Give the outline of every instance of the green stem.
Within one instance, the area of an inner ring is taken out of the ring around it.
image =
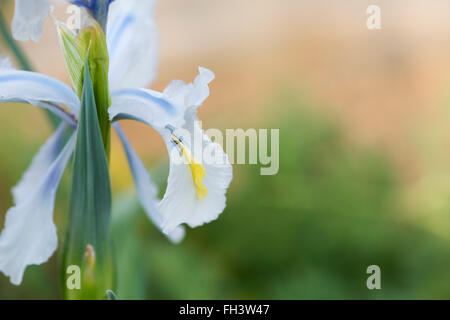
[[[32,71],[33,69],[30,63],[20,47],[10,34],[9,29],[5,20],[3,16],[0,11],[0,33],[6,45],[10,48],[21,68],[22,69],[28,71]],[[59,118],[49,111],[45,110],[48,119],[54,128],[56,128],[60,122]]]

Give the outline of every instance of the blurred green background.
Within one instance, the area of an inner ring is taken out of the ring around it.
[[[252,6],[244,4],[234,13],[243,33],[226,29],[228,13],[238,3],[233,0],[228,3],[192,1],[193,10],[187,10],[185,2],[162,3],[157,5],[157,18],[161,39],[161,75],[153,87],[160,90],[173,78],[194,79],[196,65],[204,65],[216,71],[217,80],[212,84],[211,97],[200,112],[206,128],[280,128],[280,172],[273,176],[260,176],[260,165],[234,165],[234,181],[229,190],[226,209],[217,221],[187,232],[186,239],[179,245],[172,245],[151,224],[139,206],[122,150],[114,137],[111,166],[114,194],[113,234],[117,265],[117,296],[122,299],[387,299],[450,298],[450,184],[448,112],[448,83],[450,72],[450,46],[442,44],[448,35],[442,30],[447,24],[439,14],[449,5],[441,1],[432,10],[422,1],[412,1],[408,18],[421,16],[423,29],[411,29],[401,6],[380,1],[388,17],[381,33],[371,33],[365,29],[365,9],[370,2],[349,1],[343,6],[319,0],[323,6],[297,2],[260,0],[261,9],[244,25]],[[35,108],[12,104],[0,107],[0,225],[12,203],[10,188],[15,184],[50,131],[43,113]],[[59,250],[47,264],[27,268],[22,286],[14,287],[0,274],[0,299],[59,299]],[[128,122],[124,126],[163,193],[168,172],[163,144],[152,130],[142,125]],[[27,43],[22,45],[39,71],[67,80],[51,22],[40,44]],[[58,193],[55,215],[59,239],[63,239],[67,215],[70,173],[66,172]],[[381,267],[381,290],[367,290],[367,267],[374,264]],[[190,46],[183,46],[179,30],[192,34]],[[221,18],[219,25],[202,31],[215,18]],[[328,20],[322,18],[338,6],[340,10]],[[210,40],[216,34],[225,35],[219,43]],[[430,9],[424,17],[420,15],[424,7]],[[317,19],[308,19],[312,11]],[[12,15],[10,6],[4,14]]]

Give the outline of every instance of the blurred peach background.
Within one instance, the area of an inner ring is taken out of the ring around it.
[[[161,61],[158,78],[152,87],[161,90],[172,79],[193,80],[198,65],[210,68],[216,73],[211,95],[201,112],[208,121],[207,126],[239,126],[244,118],[250,118],[255,124],[268,113],[283,110],[263,110],[264,102],[275,98],[272,93],[285,87],[298,91],[340,120],[347,129],[349,137],[359,143],[387,147],[401,163],[408,160],[408,167],[414,167],[411,158],[414,151],[408,138],[413,130],[423,127],[423,121],[433,116],[446,99],[449,81],[450,61],[450,31],[447,13],[450,8],[448,1],[436,0],[431,3],[425,0],[371,1],[360,0],[316,1],[284,0],[209,1],[203,0],[157,1],[156,18],[160,36],[160,53]],[[48,19],[42,43],[24,43],[35,67],[45,73],[68,81],[52,21]],[[381,7],[382,30],[368,30],[366,26],[366,7],[375,3]],[[64,8],[57,8],[56,15],[62,19],[65,14]],[[133,126],[137,136],[143,134],[144,128]],[[138,146],[144,153],[148,142],[144,140]]]

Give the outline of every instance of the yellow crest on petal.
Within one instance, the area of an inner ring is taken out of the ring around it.
[[[194,159],[193,155],[191,153],[175,135],[172,135],[172,139],[179,148],[181,152],[186,160],[190,168],[192,174],[193,182],[196,188],[197,192],[197,196],[200,201],[204,200],[208,194],[208,190],[202,183],[206,174],[205,167]]]

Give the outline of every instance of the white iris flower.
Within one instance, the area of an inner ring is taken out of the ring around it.
[[[161,93],[137,87],[146,87],[155,76],[157,51],[156,29],[152,18],[154,1],[136,0],[116,0],[110,8],[107,39],[110,56],[110,70],[109,75],[112,100],[112,105],[109,110],[111,120],[115,122],[124,118],[141,121],[151,126],[159,132],[166,143],[170,157],[170,169],[167,188],[162,200],[157,199],[157,189],[145,167],[116,122],[114,126],[124,147],[142,206],[153,223],[175,243],[181,241],[184,236],[183,224],[195,227],[216,219],[225,207],[227,189],[232,179],[232,168],[223,149],[204,134],[197,121],[197,109],[209,95],[209,83],[214,77],[213,72],[199,67],[200,73],[192,84],[186,84],[181,81],[174,81]],[[57,235],[53,217],[55,195],[62,174],[74,150],[77,124],[80,107],[80,101],[73,89],[56,79],[34,72],[17,71],[11,68],[8,60],[0,58],[0,102],[24,102],[50,110],[62,120],[61,124],[40,149],[20,181],[12,190],[15,205],[6,213],[5,227],[0,235],[0,270],[16,285],[21,283],[26,266],[46,262],[57,248]],[[214,149],[214,160],[203,163],[201,151],[193,150],[193,143],[178,133],[178,129],[183,129],[194,137],[200,137],[203,148]],[[22,6],[40,2],[44,7],[50,4],[48,0],[16,1],[16,17],[26,17],[30,7]],[[36,19],[28,29],[21,23],[22,36],[28,35],[37,40],[41,31],[42,18]],[[173,161],[176,152],[184,158],[185,162]],[[48,12],[37,5],[35,12],[41,13]],[[73,131],[71,137],[67,140],[67,130]],[[20,12],[21,8],[26,8],[25,12]]]

